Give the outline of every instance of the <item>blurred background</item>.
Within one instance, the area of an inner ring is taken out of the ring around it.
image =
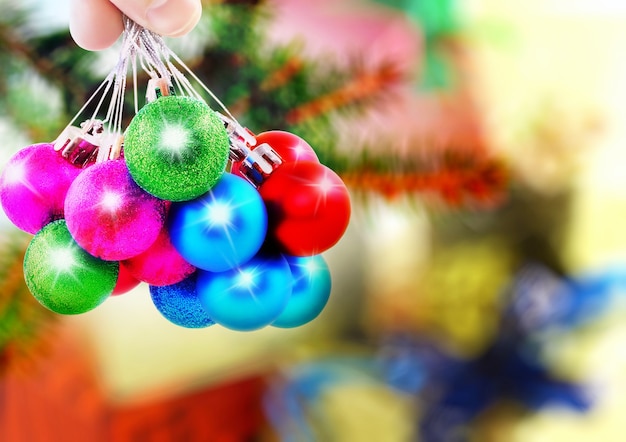
[[[626,59],[621,56],[626,40],[626,5],[612,0],[236,0],[206,1],[202,21],[190,35],[166,41],[245,126],[257,133],[272,129],[290,130],[310,142],[323,163],[338,172],[350,189],[354,212],[346,236],[325,255],[334,283],[329,303],[319,317],[299,329],[268,328],[244,334],[216,326],[193,331],[170,324],[153,306],[145,284],[78,317],[62,317],[48,312],[35,301],[23,283],[22,259],[30,237],[17,230],[3,214],[0,220],[0,439],[7,441],[517,441],[621,441],[626,427],[626,229],[626,174],[623,170],[626,159]],[[69,2],[0,0],[0,166],[25,145],[54,140],[114,66],[119,46],[96,54],[79,49],[67,30]]]

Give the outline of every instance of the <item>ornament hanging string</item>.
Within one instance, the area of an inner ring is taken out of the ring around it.
[[[253,135],[243,128],[229,110],[211,89],[204,84],[201,80],[183,61],[180,57],[167,46],[161,36],[142,27],[126,17],[125,22],[126,35],[136,39],[134,48],[139,54],[143,61],[147,61],[151,68],[142,63],[142,67],[152,78],[173,79],[178,88],[180,95],[187,95],[205,101],[202,95],[196,91],[185,75],[175,65],[172,60],[180,66],[211,98],[227,115],[216,112],[222,120],[230,136],[233,149],[232,155],[236,158],[242,158],[250,153],[248,146],[252,147],[256,145],[256,141]],[[157,69],[158,73],[153,70]]]
[[[227,130],[231,144],[231,158],[242,158],[249,154],[256,142],[255,138],[250,132],[243,128],[222,101],[199,78],[183,61],[180,57],[169,48],[161,36],[143,27],[127,17],[124,17],[124,31],[117,64],[68,124],[54,144],[56,150],[76,164],[84,165],[91,161],[100,162],[120,157],[123,140],[123,120],[129,66],[132,72],[134,114],[139,111],[138,84],[139,68],[150,77],[146,95],[148,102],[156,99],[156,90],[165,95],[172,93],[196,98],[206,103],[203,96],[186,77],[185,72],[216,103],[224,113],[216,112]],[[91,115],[80,124],[80,128],[73,126],[92,103],[98,100]],[[108,96],[110,100],[103,119],[98,118]],[[78,148],[82,149],[80,155],[76,154]]]

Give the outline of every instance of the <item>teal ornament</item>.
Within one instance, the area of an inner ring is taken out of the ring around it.
[[[292,293],[286,307],[277,319],[273,322],[272,326],[284,328],[291,328],[301,326],[315,319],[322,311],[326,305],[331,291],[331,275],[327,264],[321,255],[317,255],[309,257],[286,256],[291,271],[293,282]]]
[[[79,247],[69,232],[65,220],[57,220],[43,227],[32,239],[27,249],[24,260],[24,275],[28,288],[33,295],[43,306],[56,313],[69,315],[85,313],[95,308],[108,298],[116,286],[120,264],[115,261],[104,261],[89,254]]]
[[[269,325],[278,317],[287,304],[292,291],[292,279],[289,265],[283,256],[266,256],[258,255],[245,264],[237,268],[228,271],[216,273],[198,270],[197,290],[202,304],[209,316],[217,323],[227,328],[239,331],[252,331]]]
[[[137,184],[149,193],[163,200],[176,201],[186,201],[194,199],[207,192],[217,181],[225,170],[230,150],[228,135],[222,122],[216,113],[203,102],[195,98],[184,96],[163,96],[145,105],[133,118],[126,131],[124,141],[124,156],[131,175]]]

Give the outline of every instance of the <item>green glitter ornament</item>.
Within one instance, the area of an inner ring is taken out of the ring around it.
[[[138,185],[151,194],[163,200],[176,201],[192,200],[205,193],[214,185],[225,170],[229,153],[229,144],[228,135],[221,120],[213,110],[200,100],[185,96],[163,96],[144,106],[135,116],[127,128],[124,140],[124,156],[131,175]]]
[[[84,313],[95,308],[107,299],[115,287],[119,270],[119,263],[115,261],[104,261],[92,256],[78,246],[68,231],[65,220],[58,220],[47,225],[33,237],[27,249],[24,260],[24,275],[28,288],[35,298],[45,307],[57,313],[70,315]]]

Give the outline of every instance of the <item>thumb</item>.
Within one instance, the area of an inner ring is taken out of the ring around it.
[[[109,0],[121,11],[130,18],[139,24],[161,35],[174,36],[184,35],[193,29],[199,21],[202,11],[201,0]]]
[[[101,50],[113,44],[119,36],[123,30],[123,24],[120,11],[107,0],[71,0],[70,17],[69,23],[70,33],[78,45],[88,50]]]

